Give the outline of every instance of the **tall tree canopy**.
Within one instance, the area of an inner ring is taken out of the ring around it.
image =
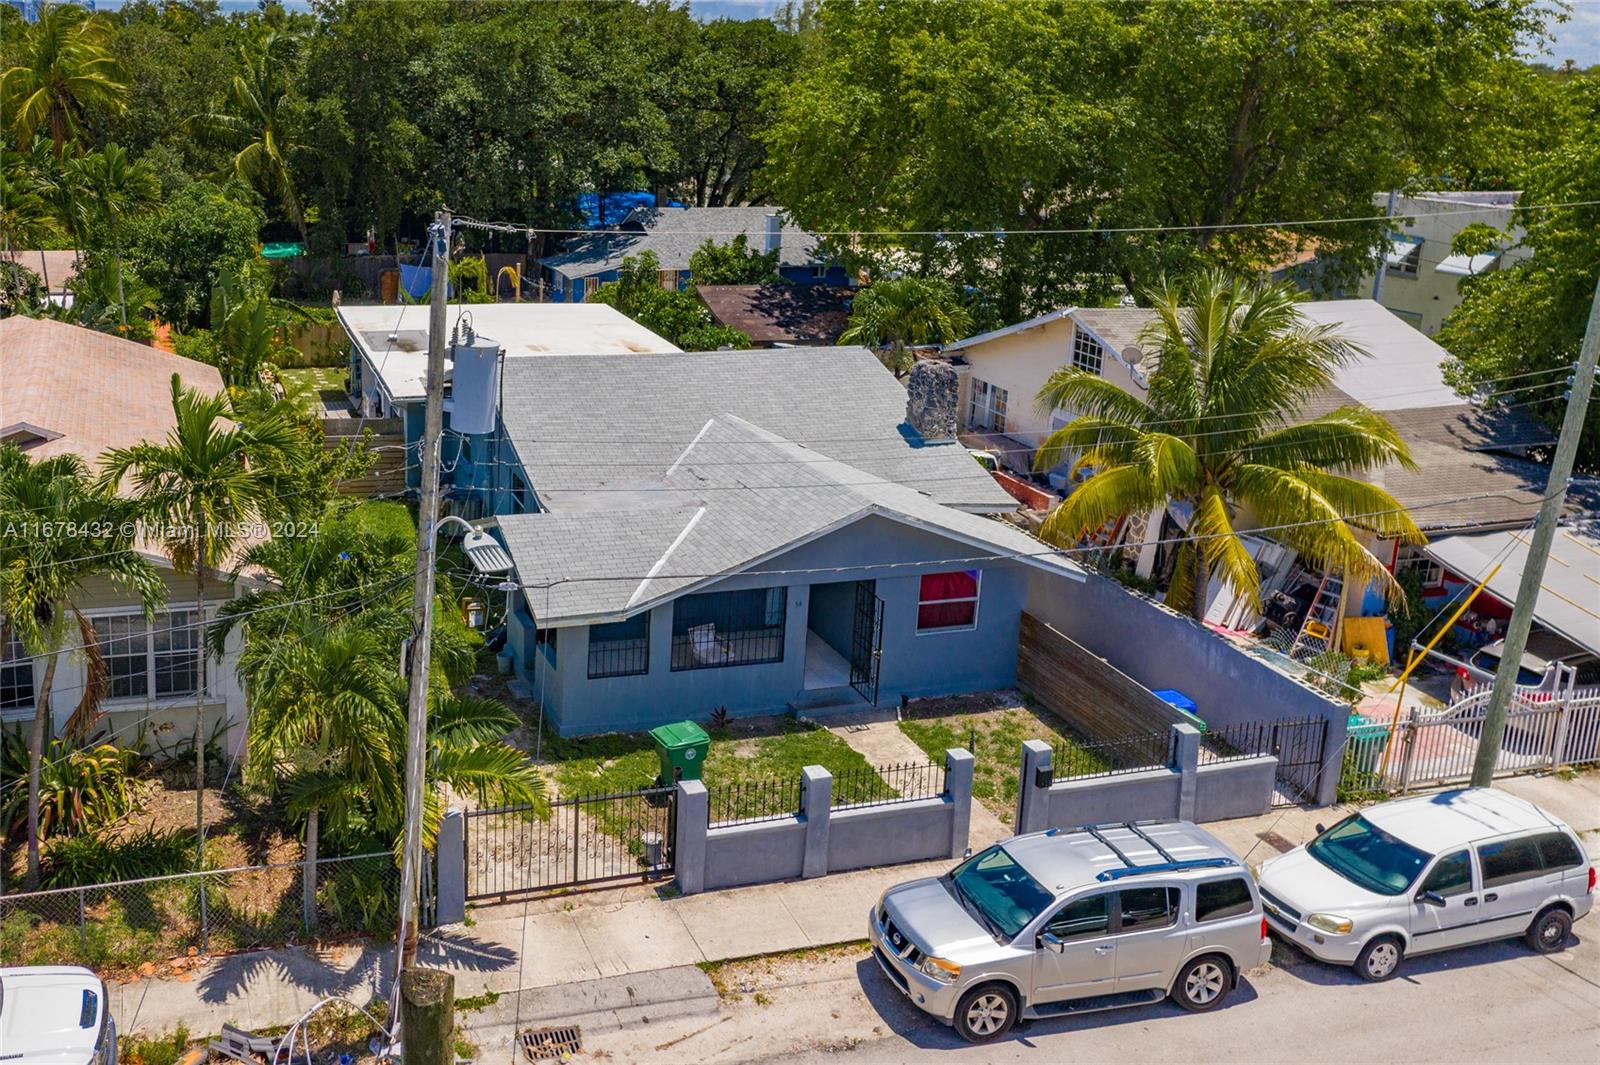
[[[1454,382],[1465,389],[1482,385],[1490,390],[1543,381],[1551,386],[1511,396],[1556,429],[1565,411],[1559,369],[1576,363],[1600,266],[1600,194],[1600,73],[1571,77],[1552,101],[1558,140],[1531,158],[1523,173],[1523,192],[1515,218],[1534,254],[1508,270],[1491,272],[1462,281],[1463,302],[1446,320],[1436,339],[1459,359],[1450,371]],[[1580,443],[1579,464],[1588,471],[1600,468],[1600,404],[1591,404]],[[1542,210],[1543,204],[1592,204]],[[1535,375],[1497,385],[1515,375]]]
[[[1311,234],[1353,277],[1383,240],[1382,222],[1300,229],[1230,229],[1244,222],[1372,216],[1372,194],[1419,180],[1436,183],[1510,121],[1509,86],[1520,84],[1518,46],[1536,40],[1545,15],[1527,0],[1496,4],[1470,2],[1219,4],[1188,0],[1143,5],[1063,4],[1040,0],[979,0],[958,4],[834,2],[823,4],[814,46],[778,102],[762,178],[775,199],[812,229],[867,231],[862,250],[990,289],[1006,321],[1069,303],[1098,302],[1119,281],[1133,292],[1158,275],[1209,264],[1256,269]],[[1179,232],[1039,233],[1094,228],[1189,227]],[[922,230],[920,236],[872,237],[874,230]],[[967,230],[1005,230],[1004,239],[968,236]]]

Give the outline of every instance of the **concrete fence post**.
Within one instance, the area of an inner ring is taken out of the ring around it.
[[[1186,723],[1171,725],[1173,736],[1173,768],[1180,772],[1180,784],[1178,814],[1180,820],[1193,821],[1195,817],[1198,780],[1198,769],[1201,734],[1197,728]]]
[[[829,836],[831,813],[832,774],[822,766],[810,765],[802,768],[801,816],[804,824],[805,834],[802,868],[802,878],[811,878],[826,875],[828,871]]]
[[[459,923],[465,919],[466,883],[465,821],[463,812],[458,808],[450,808],[446,812],[438,830],[435,848],[435,911],[434,924],[438,926]]]
[[[704,891],[707,841],[709,825],[709,797],[705,784],[697,779],[677,782],[675,798],[676,805],[673,859],[674,867],[674,881],[681,894],[688,895]]]
[[[1021,746],[1021,761],[1017,810],[1013,829],[1018,835],[1045,830],[1050,827],[1050,786],[1053,781],[1053,751],[1049,744],[1039,740],[1025,740]]]
[[[946,751],[945,774],[946,791],[952,804],[952,824],[949,857],[961,858],[968,848],[972,809],[975,760],[973,753],[963,749],[953,748]]]

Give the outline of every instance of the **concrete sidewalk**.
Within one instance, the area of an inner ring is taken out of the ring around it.
[[[948,859],[682,897],[644,886],[475,908],[468,923],[432,931],[423,939],[423,963],[455,971],[459,998],[491,991],[507,993],[863,939],[868,912],[882,890],[908,879],[944,873],[953,864]],[[363,1002],[387,989],[393,951],[367,945],[315,955],[299,950],[266,951],[214,959],[189,980],[150,978],[110,987],[114,1013],[123,1032],[166,1033],[182,1021],[195,1033],[215,1033],[226,1020],[250,1028],[287,1024],[322,997],[335,996]],[[1212,823],[1206,827],[1254,865],[1311,837],[1318,822],[1332,823],[1347,811],[1290,807],[1257,817]],[[1548,808],[1583,833],[1590,855],[1600,855],[1600,774],[1590,772],[1568,781],[1554,776],[1512,778],[1497,785]]]

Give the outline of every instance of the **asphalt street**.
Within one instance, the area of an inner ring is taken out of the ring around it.
[[[949,1029],[920,1013],[885,979],[863,949],[841,949],[819,957],[740,963],[716,977],[725,988],[722,1013],[600,1034],[584,1048],[615,1061],[666,1062],[828,1061],[867,1062],[1196,1062],[1407,1062],[1489,1063],[1557,1061],[1564,1065],[1600,1061],[1600,918],[1581,921],[1566,951],[1537,957],[1517,939],[1407,961],[1400,975],[1386,984],[1363,984],[1348,970],[1325,966],[1277,944],[1272,964],[1247,975],[1224,1006],[1209,1014],[1187,1014],[1169,1003],[1023,1024],[999,1043],[978,1047],[964,1043]]]

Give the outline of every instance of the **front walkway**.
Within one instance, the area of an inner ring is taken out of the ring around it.
[[[882,891],[905,880],[947,872],[951,861],[934,861],[680,897],[639,887],[475,908],[465,924],[432,931],[423,942],[423,963],[455,971],[457,996],[528,991],[614,976],[864,939],[867,914]],[[215,1033],[226,1020],[251,1028],[287,1024],[318,999],[328,994],[363,1002],[386,987],[393,953],[370,945],[316,957],[300,950],[266,951],[211,960],[190,978],[148,978],[110,987],[114,1015],[122,1032],[167,1033],[182,1021],[195,1033]],[[1332,823],[1348,810],[1289,807],[1256,817],[1208,824],[1208,828],[1253,866],[1310,838],[1318,822]],[[1497,785],[1545,807],[1580,830],[1591,855],[1600,855],[1600,772],[1569,779],[1553,776],[1511,778]],[[870,729],[851,733],[852,743],[884,753],[893,741],[887,733]],[[982,829],[975,804],[971,844],[981,846],[986,837],[1010,832],[991,814]]]

